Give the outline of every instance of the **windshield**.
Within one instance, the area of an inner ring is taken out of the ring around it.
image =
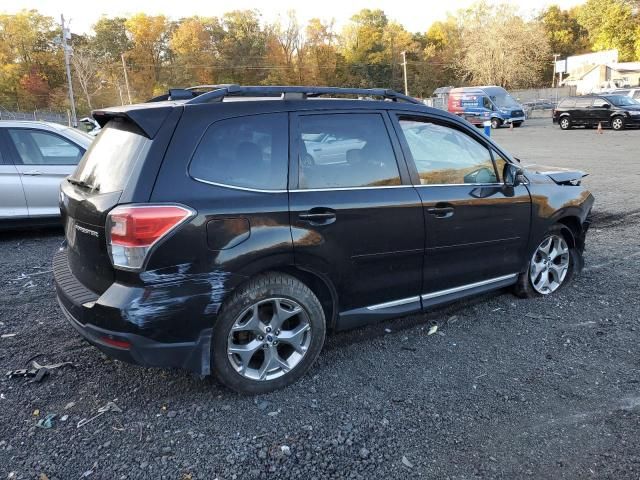
[[[640,105],[640,102],[630,97],[621,95],[617,95],[613,96],[604,97],[615,106],[625,106]]]
[[[132,177],[139,164],[139,160],[151,141],[142,135],[136,132],[125,124],[121,124],[111,121],[102,130],[83,157],[70,180],[100,193],[109,193],[123,190],[128,179]]]
[[[500,108],[516,108],[520,107],[513,97],[506,92],[500,93],[490,97],[493,102]]]

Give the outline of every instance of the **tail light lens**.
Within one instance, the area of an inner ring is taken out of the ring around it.
[[[186,207],[175,205],[127,205],[114,208],[107,217],[106,227],[109,251],[112,263],[115,267],[127,270],[137,270],[142,268],[150,250],[155,244],[185,221],[194,216],[194,212]]]

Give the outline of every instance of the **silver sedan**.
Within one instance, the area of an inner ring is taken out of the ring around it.
[[[0,228],[20,223],[51,223],[59,220],[58,194],[60,182],[74,171],[78,163],[94,138],[78,130],[49,122],[2,120],[0,124]]]

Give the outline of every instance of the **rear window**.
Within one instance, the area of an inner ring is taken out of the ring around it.
[[[109,193],[123,190],[127,182],[138,170],[151,141],[131,125],[123,122],[110,121],[97,137],[83,157],[71,178],[79,182],[83,182],[100,193]]]
[[[195,151],[189,167],[189,173],[196,180],[235,187],[266,190],[284,190],[287,185],[288,159],[288,128],[287,113],[277,113],[238,117],[219,121],[209,126]]]

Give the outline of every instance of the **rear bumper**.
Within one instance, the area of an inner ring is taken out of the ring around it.
[[[211,329],[202,332],[197,342],[169,343],[158,342],[140,335],[103,329],[90,324],[82,324],[72,316],[70,312],[66,309],[58,294],[58,302],[64,315],[76,331],[91,344],[110,357],[122,361],[148,367],[173,367],[185,369],[203,375],[210,375],[210,359]],[[121,346],[116,346],[110,342],[118,342]]]
[[[202,375],[210,374],[212,328],[199,328],[196,333],[189,333],[192,338],[170,341],[165,341],[172,329],[176,330],[178,325],[185,324],[183,307],[172,312],[166,309],[149,318],[145,318],[145,323],[141,324],[138,317],[131,315],[131,302],[145,294],[145,289],[115,284],[100,296],[87,289],[77,280],[68,267],[65,250],[55,254],[53,271],[58,303],[64,315],[74,329],[90,343],[110,357],[123,361],[149,367],[172,367],[184,369]]]

